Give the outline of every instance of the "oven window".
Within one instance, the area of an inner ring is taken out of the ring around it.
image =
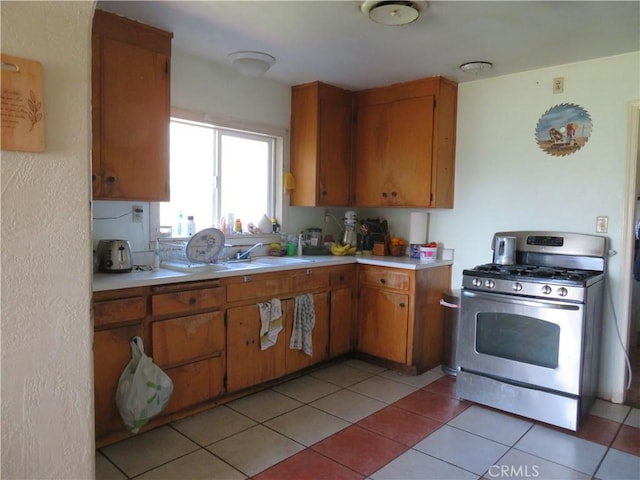
[[[480,353],[543,367],[557,368],[558,362],[560,335],[560,327],[555,324],[531,317],[507,313],[487,312],[489,313],[478,313],[476,328],[476,350]]]

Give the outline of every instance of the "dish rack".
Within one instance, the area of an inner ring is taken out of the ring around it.
[[[158,244],[160,267],[189,272],[195,271],[197,269],[211,269],[222,266],[219,263],[219,253],[211,263],[198,262],[192,261],[187,257],[186,250],[189,239],[173,238],[158,238]]]

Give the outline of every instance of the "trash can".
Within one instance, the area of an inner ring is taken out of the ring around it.
[[[459,332],[460,306],[460,290],[454,290],[452,291],[445,291],[440,302],[444,309],[443,349],[443,355],[442,370],[445,375],[452,376],[457,376],[458,363],[456,358],[457,354],[457,347]]]

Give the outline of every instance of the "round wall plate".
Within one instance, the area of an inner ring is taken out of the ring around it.
[[[225,238],[223,232],[215,228],[208,228],[198,232],[191,237],[186,247],[186,255],[189,261],[196,263],[211,263],[224,245]]]

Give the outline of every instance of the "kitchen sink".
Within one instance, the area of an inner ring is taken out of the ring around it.
[[[166,269],[180,272],[191,273],[199,273],[204,272],[221,270],[226,268],[226,266],[221,264],[188,264],[176,262],[161,262],[159,267]]]
[[[287,257],[265,256],[262,257],[257,257],[252,259],[251,262],[255,264],[270,265],[276,266],[281,265],[292,265],[310,263],[314,261],[307,259],[295,257]]]

